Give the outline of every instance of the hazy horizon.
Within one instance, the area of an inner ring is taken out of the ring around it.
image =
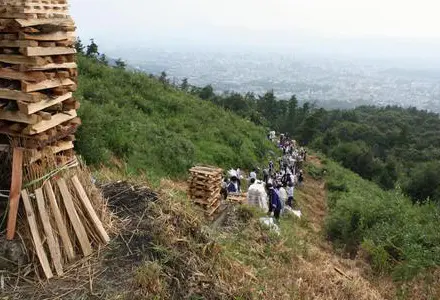
[[[385,1],[374,0],[370,1],[336,0],[330,2],[323,0],[301,0],[297,1],[279,0],[264,1],[236,0],[211,1],[207,0],[163,0],[159,2],[146,0],[127,0],[120,6],[120,1],[108,0],[96,0],[92,2],[83,0],[71,0],[71,11],[78,27],[78,34],[84,41],[94,37],[104,51],[139,48],[160,48],[176,50],[258,51],[289,51],[339,57],[356,57],[400,59],[411,58],[436,62],[440,57],[440,19],[436,18],[436,12],[440,5],[434,1],[422,0],[415,2],[391,0]]]

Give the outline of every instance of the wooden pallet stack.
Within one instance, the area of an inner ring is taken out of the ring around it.
[[[221,198],[220,191],[221,193],[222,174],[223,170],[218,168],[207,166],[197,166],[190,169],[191,175],[189,181],[189,195],[193,202],[203,207],[203,208],[208,216],[213,216],[218,210],[221,205]]]
[[[27,149],[25,153],[25,163],[32,163],[42,158],[46,152],[53,154],[59,153],[70,158],[74,156],[73,149],[74,134],[80,122],[75,111],[79,108],[79,104],[73,97],[72,92],[76,90],[77,76],[77,66],[75,62],[75,25],[68,13],[68,5],[67,0],[0,0],[0,144],[8,144],[12,137],[20,147]]]

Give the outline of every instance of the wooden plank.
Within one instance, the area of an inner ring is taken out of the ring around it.
[[[14,20],[22,27],[30,27],[44,25],[61,26],[59,27],[68,26],[74,26],[75,24],[73,20],[69,17],[67,18],[60,18],[40,19],[25,19],[27,18],[21,19],[19,18]]]
[[[76,50],[75,48],[65,47],[25,47],[20,50],[21,53],[26,56],[42,56],[61,55],[76,54]]]
[[[63,151],[69,150],[74,148],[74,145],[72,141],[60,141],[54,146],[48,146],[47,149],[48,150],[54,155]],[[44,157],[44,153],[41,152],[43,151],[37,150],[32,150],[31,149],[30,154],[27,155],[26,160],[26,164],[31,164],[39,160]]]
[[[74,33],[72,32],[58,31],[55,32],[47,33],[33,34],[19,33],[19,38],[22,40],[45,41],[59,41],[71,39],[74,37]]]
[[[63,218],[54,193],[50,181],[47,181],[44,186],[46,197],[48,198],[52,213],[53,213],[58,231],[61,237],[62,243],[64,247],[63,248],[69,262],[73,261],[75,258],[75,254],[73,246],[69,236],[67,228]]]
[[[77,115],[77,114],[76,110],[70,110],[64,113],[59,113],[55,115],[53,115],[51,120],[48,121],[44,120],[34,125],[30,125],[22,131],[23,134],[34,135],[45,131],[70,120],[74,119]]]
[[[48,259],[44,250],[37,226],[36,217],[27,191],[23,190],[21,193],[29,225],[30,229],[33,239],[38,258],[43,269],[45,275],[47,279],[53,278],[53,275]]]
[[[64,274],[61,259],[61,254],[60,250],[59,245],[55,240],[53,233],[52,227],[50,221],[49,215],[46,209],[45,201],[43,191],[40,187],[39,189],[35,190],[36,200],[39,213],[43,226],[51,258],[56,272],[58,276],[62,276]]]
[[[21,187],[22,187],[22,179],[23,175],[22,171],[23,165],[23,149],[19,148],[14,148],[13,151],[12,169],[11,184],[9,199],[9,206],[7,228],[7,240],[13,240],[15,236],[17,215],[18,213],[19,204]]]
[[[45,80],[41,82],[35,83],[24,81],[21,82],[22,91],[25,92],[33,92],[48,89],[57,87],[62,86],[74,85],[76,83],[69,79],[54,79],[52,80]]]
[[[0,40],[0,47],[18,48],[25,47],[34,47],[38,46],[38,42],[36,41],[26,40],[28,41],[18,40]]]
[[[28,115],[19,111],[14,111],[0,110],[0,120],[3,120],[15,122],[29,124],[33,125],[43,120],[40,116],[36,115]]]
[[[23,67],[23,71],[40,71],[58,69],[75,69],[77,68],[77,64],[73,62],[67,62],[65,63],[61,63],[59,64],[55,63],[51,63],[39,66],[27,66]]]
[[[72,183],[73,183],[77,193],[86,210],[87,213],[93,222],[103,242],[107,243],[111,240],[110,239],[108,235],[103,226],[101,221],[97,215],[94,209],[86,192],[80,182],[77,176],[76,175],[71,178]]]
[[[0,98],[18,101],[31,102],[39,102],[48,97],[43,94],[39,93],[27,93],[20,91],[2,88],[0,88]]]
[[[86,231],[77,213],[73,202],[72,197],[69,191],[65,180],[62,178],[56,182],[60,190],[64,204],[66,208],[68,215],[80,244],[83,253],[86,257],[92,254],[92,250],[89,239],[88,239]]]
[[[50,60],[46,58],[40,57],[30,57],[22,55],[8,54],[0,54],[0,62],[2,62],[12,64],[20,64],[36,66],[43,65],[50,63]]]
[[[16,70],[9,68],[0,68],[0,78],[2,78],[12,80],[23,80],[33,82],[40,82],[46,80],[46,75],[42,72],[20,72]]]

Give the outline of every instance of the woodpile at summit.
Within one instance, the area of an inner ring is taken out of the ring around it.
[[[79,107],[79,103],[74,99],[72,93],[77,87],[77,66],[75,62],[75,25],[68,13],[68,5],[67,0],[0,0],[0,143],[3,149],[7,148],[12,137],[15,147],[22,147],[26,149],[24,156],[25,163],[32,163],[41,159],[46,152],[52,154],[60,154],[59,158],[65,160],[73,157],[73,148],[74,134],[80,122],[76,111]]]
[[[67,0],[0,0],[0,159],[0,171],[9,175],[6,182],[1,182],[0,191],[5,192],[6,185],[10,185],[7,207],[1,203],[0,207],[6,207],[3,216],[7,216],[6,237],[7,242],[17,241],[17,231],[36,274],[43,274],[46,279],[63,275],[65,270],[82,258],[90,256],[94,251],[110,241],[108,231],[111,227],[112,217],[103,198],[92,182],[91,173],[77,159],[73,150],[76,131],[81,122],[76,113],[80,105],[72,95],[77,87],[77,77],[75,25],[69,14]]]

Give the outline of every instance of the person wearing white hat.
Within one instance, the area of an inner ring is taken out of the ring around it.
[[[233,170],[231,170],[230,169],[229,174],[231,181],[228,186],[228,192],[231,193],[236,193],[240,192],[239,180],[238,179],[237,171]]]

